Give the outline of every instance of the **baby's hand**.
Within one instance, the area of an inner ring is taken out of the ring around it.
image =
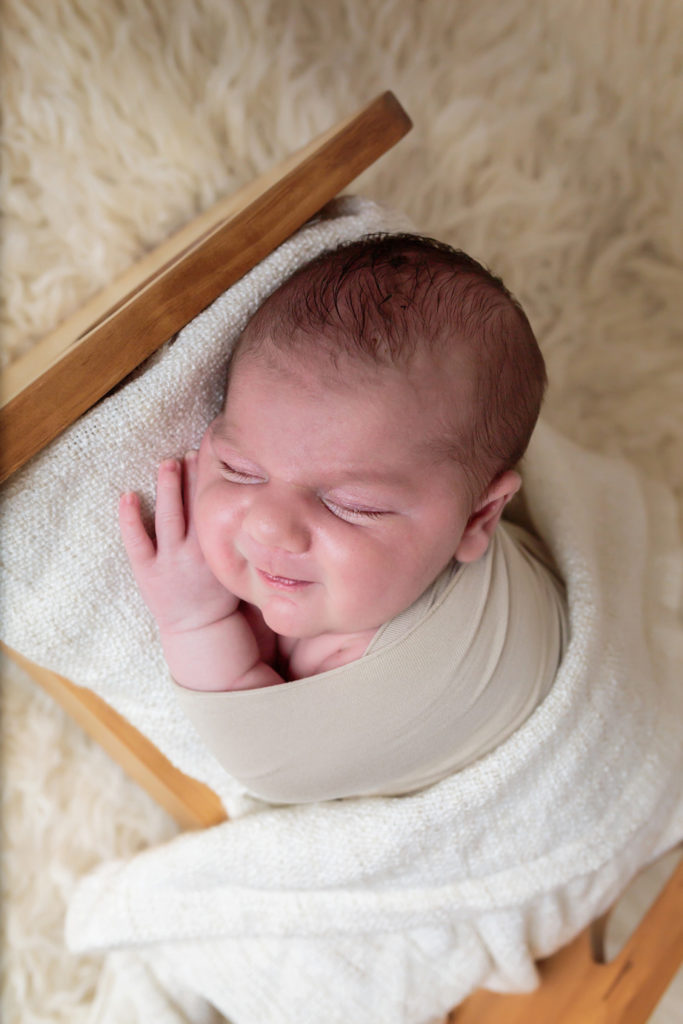
[[[119,507],[119,519],[122,538],[140,593],[155,619],[163,636],[202,628],[233,614],[240,601],[221,585],[207,566],[198,543],[191,514],[197,469],[197,452],[189,452],[183,460],[171,459],[164,461],[159,468],[155,517],[156,544],[149,536],[141,519],[139,499],[132,493],[123,494]]]

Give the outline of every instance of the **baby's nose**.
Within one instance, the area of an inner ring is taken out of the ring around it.
[[[265,547],[278,548],[294,554],[304,553],[310,547],[310,532],[306,519],[305,501],[293,495],[281,496],[266,494],[264,487],[260,494],[254,498],[243,520],[243,529],[259,544]]]

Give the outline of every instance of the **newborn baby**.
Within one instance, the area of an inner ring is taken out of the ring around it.
[[[373,749],[371,760],[386,780],[327,785],[325,766],[311,769],[309,748],[287,755],[307,762],[314,786],[298,790],[294,800],[411,791],[448,773],[486,752],[517,727],[549,690],[560,660],[565,626],[564,597],[548,556],[535,539],[512,527],[491,552],[503,509],[521,486],[515,467],[525,451],[540,408],[546,379],[543,360],[524,312],[498,279],[465,254],[418,235],[371,236],[324,253],[294,273],[264,302],[248,324],[231,356],[224,407],[208,428],[198,451],[164,462],[159,469],[154,540],[145,532],[136,495],[123,494],[119,511],[122,536],[140,592],[157,622],[165,656],[185,708],[227,769],[239,777],[231,750],[239,746],[247,760],[288,723],[302,722],[310,740],[333,678],[338,706],[328,728],[336,734],[353,732],[354,760],[363,741],[343,722],[346,704],[370,699],[369,746],[379,742],[377,722],[401,697],[402,666],[384,673],[380,699],[363,674],[409,637],[410,689],[421,689],[411,657],[420,660],[420,624],[447,608],[446,635],[438,643],[450,682],[431,669],[423,697],[435,723],[398,744],[403,752],[412,746],[409,771],[402,752],[397,772],[386,768],[393,755]],[[461,628],[475,602],[478,656],[464,667]],[[266,799],[289,801],[253,779],[278,776],[276,763],[247,775],[251,792]],[[451,719],[435,766],[430,730],[443,728],[445,706],[460,708]],[[249,699],[247,691],[290,691],[291,695]],[[351,754],[340,745],[331,777]],[[462,717],[478,707],[475,733]],[[330,743],[317,740],[320,759],[326,761]],[[265,715],[266,733],[250,735]],[[423,772],[421,746],[432,767]],[[438,674],[438,697],[428,692]]]

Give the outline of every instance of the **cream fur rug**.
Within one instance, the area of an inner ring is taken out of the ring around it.
[[[425,231],[466,249],[500,273],[530,314],[546,356],[552,381],[545,413],[549,421],[585,446],[625,454],[649,474],[673,485],[683,498],[683,301],[682,86],[683,10],[678,0],[507,0],[460,0],[325,0],[176,0],[6,0],[2,7],[4,264],[3,359],[10,361],[165,235],[385,88],[393,88],[415,121],[415,130],[353,188],[402,209]],[[9,1024],[97,1022],[107,991],[99,959],[67,955],[62,942],[64,907],[77,878],[103,858],[126,855],[172,834],[174,825],[17,670],[7,668],[3,685],[4,943],[3,1021]],[[681,985],[656,1011],[657,1024],[681,1019]]]

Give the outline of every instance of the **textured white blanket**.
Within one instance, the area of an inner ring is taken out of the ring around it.
[[[75,950],[143,946],[150,971],[207,997],[237,1024],[311,1021],[416,1024],[441,1014],[479,983],[500,988],[528,988],[535,982],[533,959],[557,948],[610,903],[638,867],[682,837],[680,634],[673,615],[680,596],[680,565],[672,502],[659,488],[646,487],[627,465],[584,452],[542,424],[536,432],[524,468],[525,515],[550,547],[569,588],[571,641],[553,691],[518,733],[482,761],[419,795],[274,809],[246,799],[205,751],[173,704],[151,622],[138,601],[118,541],[113,516],[119,491],[134,486],[151,500],[150,486],[159,457],[195,444],[220,398],[221,371],[231,342],[249,312],[287,270],[325,244],[369,230],[402,226],[401,219],[355,200],[288,243],[192,324],[138,376],[103,403],[11,482],[4,510],[9,566],[5,636],[11,645],[98,691],[143,730],[181,768],[217,789],[235,821],[100,868],[78,888],[68,919],[68,939]]]
[[[417,796],[264,810],[203,833],[183,836],[166,846],[103,867],[82,884],[70,909],[67,938],[75,949],[156,945],[156,957],[176,978],[207,997],[237,1024],[281,1024],[292,1021],[423,1022],[444,1012],[476,985],[522,990],[535,984],[534,960],[569,940],[587,921],[608,906],[637,868],[683,836],[680,675],[673,663],[654,666],[646,640],[658,645],[657,630],[645,630],[644,600],[661,625],[667,621],[666,594],[674,580],[666,574],[666,503],[653,503],[626,467],[582,452],[547,429],[537,431],[524,478],[533,519],[551,545],[569,583],[572,640],[552,695],[512,739],[478,763]]]

